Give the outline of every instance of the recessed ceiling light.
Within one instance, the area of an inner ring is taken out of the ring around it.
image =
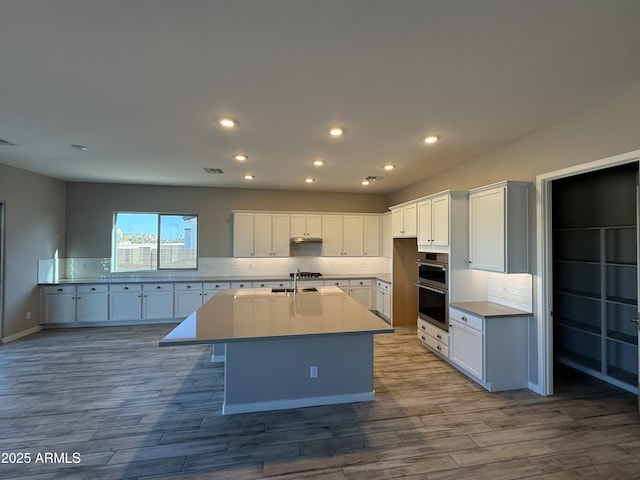
[[[81,145],[75,144],[70,145],[71,148],[81,151],[88,151],[88,147]]]
[[[366,180],[362,180],[361,183],[363,185],[369,185],[370,182],[369,181],[365,179]]]
[[[395,165],[391,164],[387,164],[384,166],[384,170],[390,171],[391,170],[395,169]]]
[[[324,161],[318,159],[313,161],[313,165],[317,166],[321,166],[324,165]]]
[[[307,177],[306,179],[305,177],[305,182],[308,183],[312,183],[316,180],[315,179],[311,177]]]
[[[233,158],[238,161],[246,161],[248,158],[248,156],[243,154],[235,154]]]
[[[334,137],[338,137],[342,136],[345,132],[345,129],[344,129],[340,127],[331,127],[328,131],[329,135],[330,135]]]
[[[226,128],[232,128],[238,125],[238,121],[228,117],[222,117],[218,119],[218,123],[222,126]]]
[[[426,137],[425,136],[424,141],[425,143],[430,144],[437,143],[435,142],[439,141],[440,137],[436,135],[430,135]]]
[[[252,180],[256,177],[253,175],[244,175],[244,179],[247,180]]]

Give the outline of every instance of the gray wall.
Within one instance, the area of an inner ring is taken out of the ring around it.
[[[387,195],[281,191],[198,187],[175,187],[85,183],[68,183],[66,190],[67,199],[66,216],[66,252],[68,257],[102,258],[111,256],[110,246],[113,211],[188,213],[199,215],[199,256],[204,257],[232,257],[232,210],[273,210],[381,213],[388,210],[389,200]]]
[[[38,325],[39,307],[39,299],[37,285],[37,263],[39,259],[53,258],[57,250],[60,256],[65,256],[65,230],[65,186],[64,182],[16,168],[0,164],[0,201],[5,203],[5,247],[4,270],[4,323],[2,333],[3,338],[22,332]],[[26,320],[26,312],[31,312],[31,320]]]

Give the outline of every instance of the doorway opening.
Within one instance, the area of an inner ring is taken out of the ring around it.
[[[638,329],[633,321],[637,316],[638,307],[637,216],[636,195],[638,171],[638,162],[552,180],[552,303],[554,376],[557,384],[561,379],[576,379],[563,367],[569,367],[634,393],[638,392]]]

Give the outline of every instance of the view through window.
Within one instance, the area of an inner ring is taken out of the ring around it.
[[[114,215],[114,222],[112,248],[112,270],[117,271],[142,271],[166,269],[197,269],[197,215],[117,212]]]

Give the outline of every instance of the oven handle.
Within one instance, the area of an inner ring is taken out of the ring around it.
[[[438,293],[445,294],[447,293],[446,289],[438,289],[433,287],[418,283],[416,283],[415,286],[422,288]]]
[[[447,267],[446,265],[434,263],[429,263],[421,261],[417,261],[419,262],[416,262],[416,265],[421,266],[425,266],[437,268],[441,268],[443,270],[441,271],[446,271]]]

